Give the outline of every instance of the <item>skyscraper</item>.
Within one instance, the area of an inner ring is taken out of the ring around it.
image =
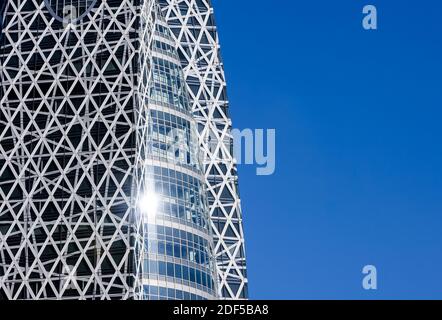
[[[0,295],[9,299],[133,299],[141,297],[142,222],[135,203],[143,191],[143,146],[137,125],[143,111],[137,94],[141,68],[137,51],[151,42],[153,22],[149,16],[150,1],[141,6],[135,6],[132,1],[82,1],[79,7],[76,1],[42,1],[19,0],[6,2],[0,53],[1,64],[0,155]]]
[[[147,101],[149,108],[147,118],[147,152],[146,159],[147,179],[146,198],[140,202],[144,207],[145,224],[144,237],[146,245],[143,274],[144,299],[209,299],[217,297],[217,281],[206,191],[195,120],[192,116],[187,89],[182,69],[168,25],[164,20],[158,6],[154,6],[155,28],[151,50],[151,70],[147,86],[149,95]]]
[[[18,0],[5,2],[2,23],[0,64],[0,299],[184,299],[243,298],[247,297],[242,228],[235,167],[231,153],[230,122],[228,118],[222,67],[219,62],[217,40],[209,3],[202,1],[109,0],[101,1]],[[187,27],[188,19],[174,21],[174,12],[191,8],[206,9],[191,18],[204,21],[202,36],[190,44],[177,34],[197,31],[198,27]],[[190,59],[183,55],[192,48],[199,54]],[[198,60],[193,71],[193,58]]]
[[[228,299],[243,299],[248,297],[248,283],[246,269],[242,216],[238,185],[237,169],[234,161],[232,147],[233,142],[231,133],[232,123],[228,113],[229,103],[227,97],[224,69],[220,53],[220,44],[214,17],[214,12],[211,0],[158,0],[162,8],[163,14],[172,32],[172,36],[177,44],[179,53],[191,99],[193,114],[198,124],[199,140],[203,151],[205,172],[210,211],[210,215],[215,243],[215,253],[219,278],[219,293],[221,297]]]

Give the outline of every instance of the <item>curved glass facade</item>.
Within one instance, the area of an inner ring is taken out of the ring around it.
[[[233,151],[232,122],[229,114],[230,106],[227,93],[227,85],[221,53],[221,48],[214,11],[214,5],[212,0],[157,0],[175,43],[184,73],[188,89],[194,117],[198,124],[199,137],[203,158],[211,225],[212,225],[218,277],[218,293],[220,297],[227,299],[246,299],[248,295],[248,285],[244,233],[237,167],[234,160]]]
[[[247,283],[240,203],[237,187],[236,167],[231,154],[231,124],[216,29],[210,0],[81,0],[0,0],[0,243],[0,299],[184,299],[247,298]]]
[[[217,296],[215,265],[213,259],[213,249],[204,179],[199,152],[198,135],[195,122],[192,115],[187,91],[180,62],[167,25],[161,17],[161,12],[157,10],[156,24],[151,53],[151,75],[148,82],[149,94],[148,100],[147,169],[146,177],[147,183],[145,213],[145,256],[143,272],[144,299],[211,299]]]

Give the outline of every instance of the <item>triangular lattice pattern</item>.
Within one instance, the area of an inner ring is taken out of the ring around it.
[[[142,226],[135,204],[141,186],[143,172],[139,168],[142,157],[137,151],[141,149],[142,134],[134,124],[144,120],[140,115],[137,96],[138,50],[140,35],[148,42],[150,30],[139,30],[139,25],[151,27],[151,23],[140,23],[140,7],[136,1],[124,0],[97,1],[80,24],[67,26],[52,16],[43,0],[8,0],[1,41],[0,143],[0,299],[120,299],[141,298]],[[144,1],[144,10],[150,10],[150,1]],[[144,13],[147,20],[151,15]]]
[[[198,124],[201,145],[205,156],[204,162],[211,218],[215,239],[215,252],[220,282],[219,293],[222,297],[229,299],[242,299],[247,298],[247,280],[242,219],[237,181],[237,172],[232,153],[231,121],[228,114],[228,103],[226,93],[226,84],[222,62],[221,62],[219,41],[214,20],[212,4],[210,0],[158,0],[178,46],[178,51],[183,67],[193,106],[193,112]]]
[[[192,300],[217,298],[217,276],[213,251],[213,242],[202,163],[196,123],[193,118],[188,92],[181,65],[171,33],[158,5],[154,11],[156,23],[153,46],[147,50],[153,58],[147,83],[149,95],[146,100],[150,113],[147,140],[146,168],[150,170],[146,199],[156,198],[158,203],[155,214],[146,206],[144,239],[146,244],[145,259],[145,266],[143,270],[144,299],[179,299]]]
[[[149,52],[152,28],[151,1],[123,0],[91,1],[82,2],[81,13],[84,19],[75,27],[50,15],[45,5],[50,5],[57,15],[61,9],[55,0],[8,0],[1,38],[0,178],[0,299],[82,299],[141,298],[140,280],[143,246],[141,225],[136,204],[145,187],[146,169],[144,165],[148,115],[143,102],[146,88],[136,76],[149,74],[150,62]],[[161,0],[160,4],[176,42],[193,104],[193,111],[199,127],[200,141],[205,157],[204,161],[220,286],[220,295],[226,298],[247,298],[247,285],[242,224],[235,165],[231,153],[231,124],[227,111],[224,76],[211,3],[206,0]]]

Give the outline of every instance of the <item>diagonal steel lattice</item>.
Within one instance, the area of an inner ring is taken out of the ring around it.
[[[198,124],[200,144],[203,150],[211,220],[215,241],[215,252],[219,277],[219,296],[228,299],[244,299],[248,297],[248,282],[247,278],[242,217],[238,185],[237,171],[232,150],[231,120],[228,114],[228,102],[226,92],[226,84],[223,65],[221,60],[219,39],[214,19],[213,7],[210,0],[158,0],[164,16],[175,39],[191,97],[194,116]]]
[[[151,12],[154,1],[122,0],[84,1],[81,8],[82,24],[74,25],[70,20],[53,18],[63,8],[54,6],[50,16],[47,6],[58,2],[49,0],[7,0],[1,34],[0,143],[0,299],[141,299],[140,279],[143,247],[142,226],[135,203],[143,191],[146,172],[143,163],[146,138],[146,110],[141,107],[138,97],[146,88],[136,78],[149,73],[149,50],[153,25]],[[232,140],[224,73],[219,54],[219,45],[211,3],[205,0],[160,0],[160,4],[176,42],[193,104],[193,112],[199,126],[200,141],[205,157],[204,161],[219,278],[219,295],[228,299],[247,298],[247,283],[242,222],[235,164],[231,151]]]
[[[93,8],[85,8],[85,16],[81,24],[73,25],[69,21],[57,20],[48,13],[47,2],[42,0],[18,0],[6,2],[0,56],[1,61],[0,156],[0,299],[141,299],[141,273],[143,244],[142,233],[142,221],[137,211],[135,202],[143,187],[142,153],[143,130],[137,130],[145,119],[137,94],[136,85],[138,76],[140,37],[143,45],[149,47],[153,28],[150,14],[152,2],[120,1],[98,1]]]

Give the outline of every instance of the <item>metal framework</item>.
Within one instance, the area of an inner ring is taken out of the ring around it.
[[[210,0],[158,0],[171,30],[178,47],[178,51],[191,97],[193,114],[198,124],[199,134],[199,140],[203,150],[206,181],[210,208],[210,213],[215,243],[215,252],[219,277],[219,295],[227,299],[243,299],[248,297],[243,227],[236,166],[233,158],[231,129],[232,123],[228,114],[228,103],[226,91],[226,84],[223,65],[221,61],[219,39],[215,23],[212,4]]]
[[[143,272],[144,299],[174,299],[196,300],[217,298],[217,277],[213,251],[213,240],[209,218],[208,206],[196,123],[192,116],[187,89],[175,42],[158,6],[153,13],[155,22],[154,40],[151,47],[146,51],[152,57],[149,61],[150,75],[143,82],[147,89],[145,99],[148,109],[146,142],[147,152],[145,159],[145,166],[147,170],[147,186],[143,201],[145,226],[144,239],[146,244],[145,261]]]
[[[151,92],[153,61],[164,53],[154,52],[156,17],[155,0],[62,1],[52,0],[8,0],[1,23],[0,66],[0,299],[137,299],[150,298],[143,290],[143,284],[152,285],[143,273],[151,251],[147,248],[145,260],[145,244],[150,235],[145,229],[146,218],[140,213],[139,203],[149,186],[155,166],[145,162],[152,154],[152,109],[159,108],[152,105]],[[170,32],[170,39],[160,39],[163,44],[175,46],[176,51],[165,60],[181,63],[187,90],[180,95],[190,97],[192,115],[182,112],[181,117],[197,122],[199,143],[202,150],[206,187],[219,283],[209,287],[207,282],[195,283],[194,292],[204,298],[215,297],[210,291],[218,287],[218,296],[228,299],[247,299],[247,282],[242,221],[235,163],[232,154],[232,140],[226,88],[212,6],[209,0],[157,0]],[[187,259],[189,266],[196,263],[194,276],[212,268],[207,260],[196,260],[193,252]],[[198,170],[184,167],[180,170],[198,178]],[[202,229],[194,232],[209,241],[208,234]],[[177,115],[177,110],[169,110],[170,115]],[[212,249],[207,247],[204,252],[212,254]],[[178,159],[183,148],[178,147]]]
[[[151,1],[144,1],[142,6],[133,1],[101,0],[93,7],[84,7],[84,19],[77,25],[58,19],[50,14],[47,0],[15,0],[7,3],[0,56],[1,61],[0,158],[0,298],[17,299],[141,299],[142,222],[136,206],[137,195],[143,191],[141,133],[134,124],[140,120],[143,106],[139,104],[137,83],[139,60],[140,33],[143,37],[143,45],[149,46],[152,31]]]

